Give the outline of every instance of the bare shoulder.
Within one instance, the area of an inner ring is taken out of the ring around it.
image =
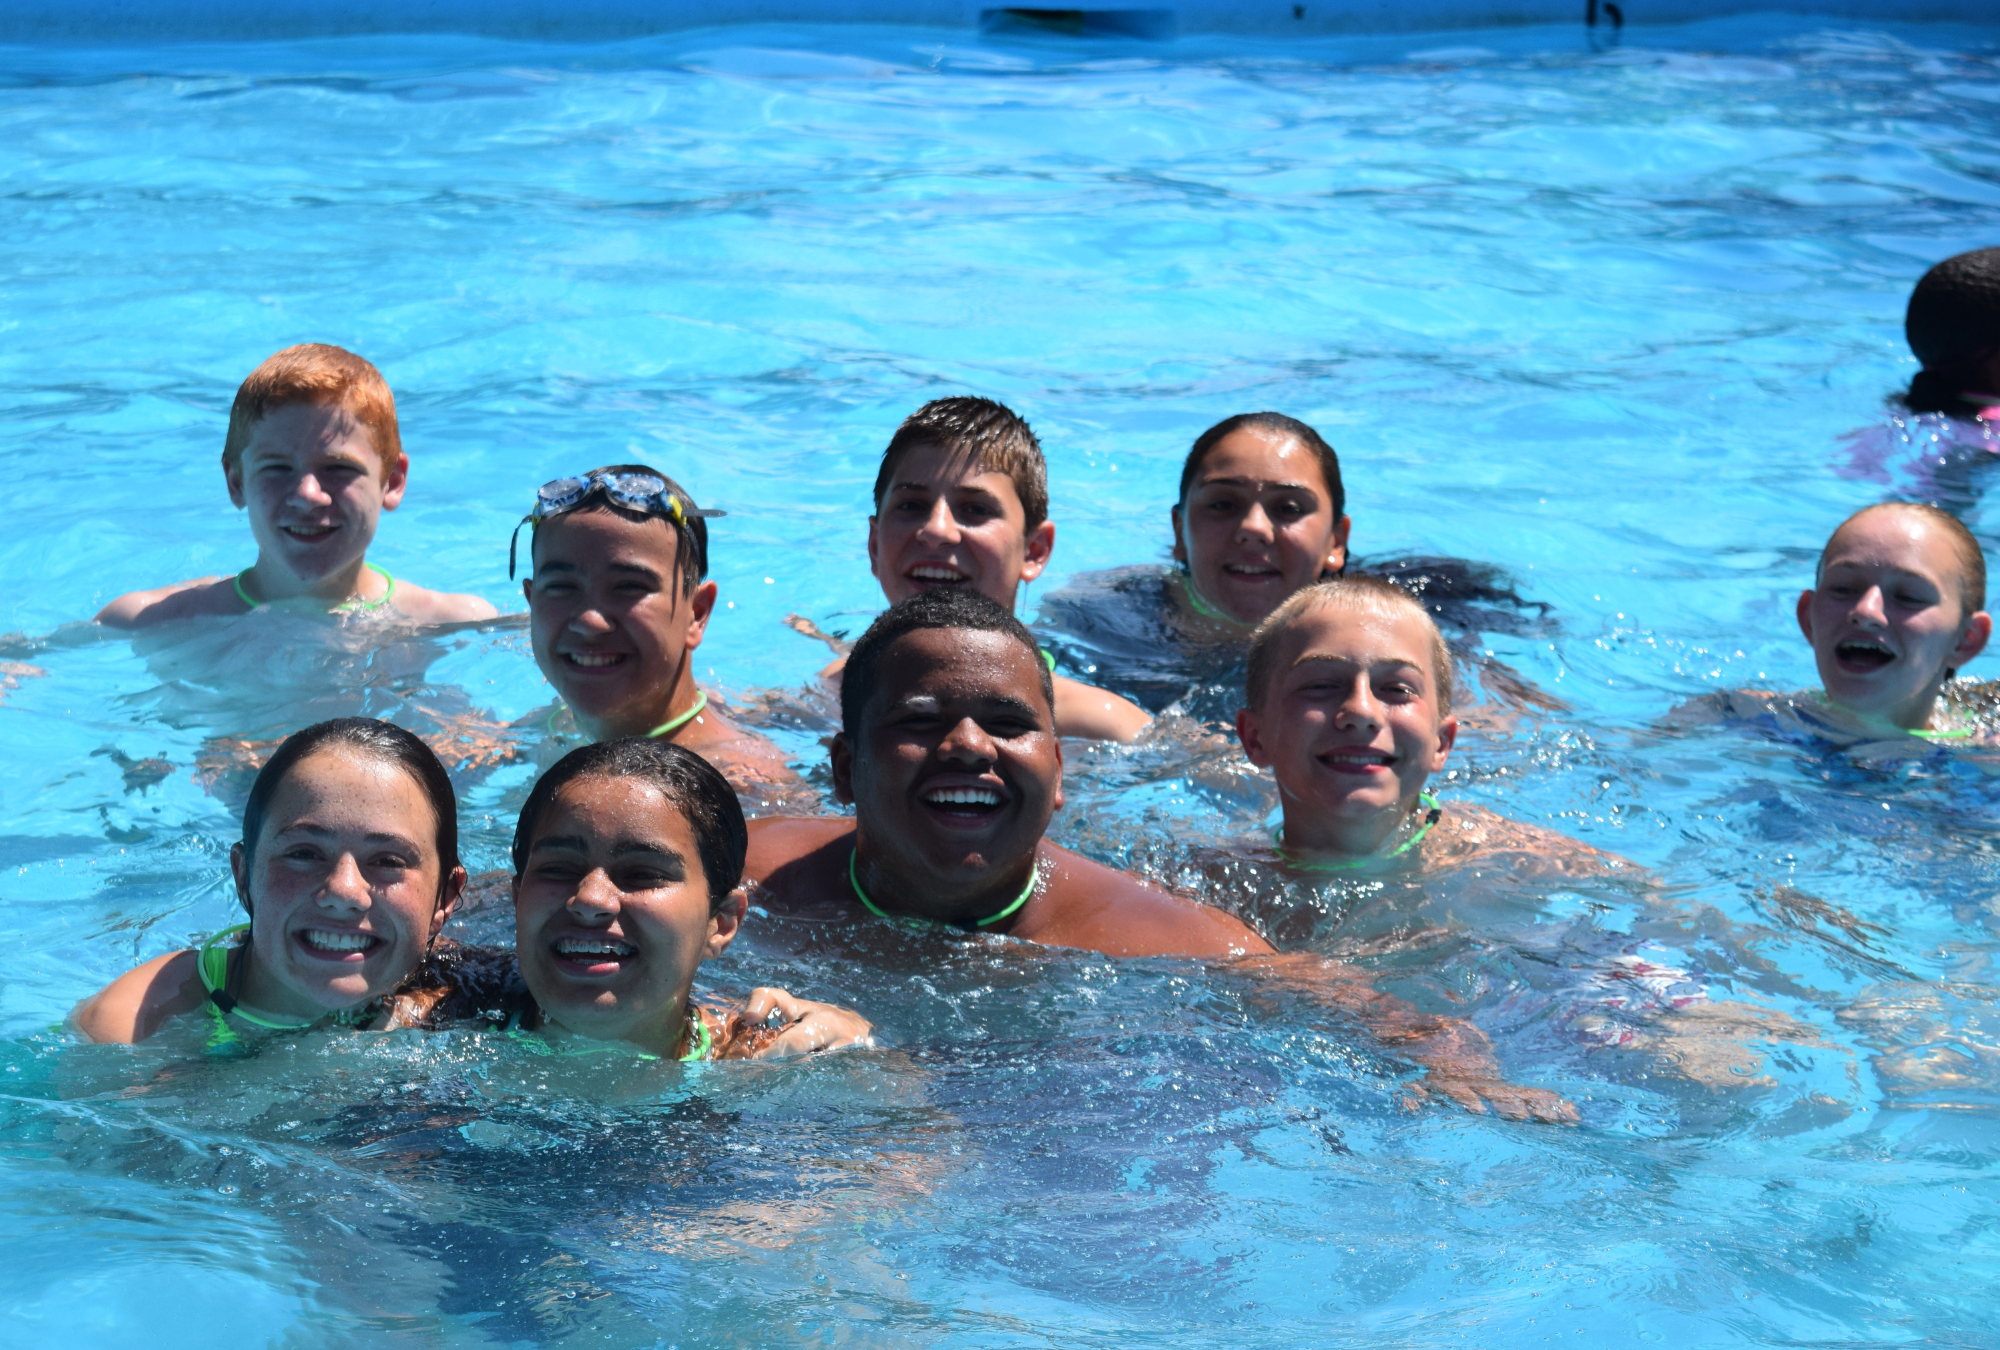
[[[1054,678],[1056,728],[1061,736],[1129,743],[1137,738],[1154,719],[1145,710],[1119,695],[1057,674]]]
[[[767,883],[778,870],[810,856],[854,832],[854,823],[850,819],[837,817],[770,816],[748,822],[748,848],[744,875],[750,880]]]
[[[199,1007],[205,996],[197,968],[197,954],[190,949],[161,956],[119,977],[101,991],[78,1004],[69,1017],[70,1026],[93,1042],[132,1044],[152,1036],[167,1019]]]
[[[784,751],[768,737],[743,727],[712,707],[686,728],[672,736],[674,742],[699,754],[717,767],[740,793],[751,785],[790,783],[797,778]]]
[[[1545,827],[1511,819],[1474,804],[1453,804],[1447,807],[1437,827],[1436,845],[1424,850],[1426,866],[1458,866],[1477,862],[1499,866],[1524,875],[1587,877],[1617,873],[1638,874],[1643,870],[1636,863]]]
[[[483,598],[469,594],[440,592],[398,580],[394,597],[394,609],[409,619],[426,624],[440,624],[482,621],[498,617],[498,609]]]
[[[237,595],[233,577],[211,576],[193,579],[154,589],[130,592],[110,602],[94,617],[97,623],[112,627],[134,629],[183,618],[245,614],[248,608]]]
[[[1231,957],[1271,952],[1271,946],[1240,920],[1217,909],[1172,894],[1124,872],[1090,860],[1053,844],[1044,844],[1044,857],[1051,861],[1044,888],[1012,935],[1025,939],[1125,956]]]

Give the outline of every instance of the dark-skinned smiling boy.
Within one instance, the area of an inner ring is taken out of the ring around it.
[[[1364,973],[1314,954],[1280,954],[1238,919],[1077,855],[1043,838],[1051,817],[1062,804],[1062,750],[1054,728],[1050,676],[1028,631],[1000,605],[965,587],[925,592],[898,603],[873,624],[849,657],[842,688],[842,729],[831,749],[835,796],[855,807],[854,819],[773,817],[752,822],[745,877],[756,903],[773,912],[847,912],[859,923],[904,916],[1119,957],[1178,957],[1225,961],[1310,994],[1427,1071],[1410,1095],[1437,1094],[1477,1113],[1490,1109],[1510,1118],[1573,1123],[1575,1108],[1551,1092],[1506,1084],[1480,1030],[1461,1020],[1427,1015],[1371,988]]]

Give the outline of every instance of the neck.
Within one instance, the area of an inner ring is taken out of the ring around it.
[[[1038,875],[1039,843],[1024,856],[988,870],[981,877],[960,879],[924,874],[900,868],[889,860],[890,850],[874,848],[858,829],[854,839],[853,876],[874,906],[889,915],[906,915],[971,928],[1009,908]],[[1007,928],[1020,911],[994,926],[996,930]]]
[[[665,700],[649,699],[638,705],[614,710],[600,717],[589,717],[572,706],[571,714],[579,730],[593,742],[645,735],[694,708],[701,694],[693,679],[689,654],[683,653]],[[661,739],[672,742],[683,742],[703,729],[713,715],[704,711]]]
[[[259,558],[240,580],[255,600],[267,604],[295,601],[310,601],[330,608],[350,601],[379,599],[386,586],[379,575],[367,568],[364,556],[318,579],[306,581],[264,557],[260,550]]]
[[[1191,570],[1177,573],[1186,610],[1198,620],[1216,631],[1232,636],[1245,636],[1255,628],[1255,623],[1243,623],[1227,613],[1202,593]]]
[[[1827,705],[1837,710],[1864,732],[1881,736],[1893,736],[1915,731],[1936,729],[1940,719],[1939,703],[1944,681],[1941,676],[1935,684],[1907,702],[1892,709],[1876,711],[1855,709],[1827,697]]]
[[[1353,816],[1338,816],[1312,810],[1287,793],[1283,793],[1282,841],[1289,852],[1339,855],[1343,858],[1366,858],[1396,847],[1419,814],[1421,791],[1380,810]]]
[[[689,992],[685,990],[656,1017],[648,1017],[636,1025],[619,1028],[584,1029],[572,1026],[553,1015],[545,1015],[545,1025],[566,1034],[597,1041],[615,1041],[628,1044],[645,1053],[665,1058],[677,1058],[687,1047]]]
[[[232,958],[232,969],[236,976],[236,996],[241,1006],[276,1019],[312,1021],[348,1006],[356,1006],[367,1001],[366,995],[354,1004],[327,1006],[269,977],[256,956],[253,942],[241,948]]]

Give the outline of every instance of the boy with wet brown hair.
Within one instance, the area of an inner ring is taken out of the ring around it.
[[[871,569],[891,604],[931,589],[968,586],[1013,611],[1021,584],[1041,575],[1055,544],[1056,525],[1048,519],[1047,463],[1030,425],[1005,405],[982,397],[948,397],[925,404],[901,423],[885,450],[874,488],[875,513],[870,517],[867,546]],[[1151,722],[1150,715],[1126,698],[1055,674],[1056,721],[1063,736],[1130,742]],[[822,678],[838,682],[845,656],[822,671]],[[808,622],[794,616],[793,625],[809,635],[825,637]]]

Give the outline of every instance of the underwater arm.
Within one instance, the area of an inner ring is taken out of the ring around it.
[[[1577,1123],[1575,1106],[1551,1091],[1506,1083],[1484,1032],[1465,1019],[1426,1014],[1399,999],[1375,989],[1367,973],[1348,965],[1304,952],[1254,958],[1247,967],[1291,985],[1354,1018],[1380,1044],[1425,1068],[1424,1079],[1406,1085],[1406,1102],[1413,1106],[1435,1094],[1476,1115],[1491,1111],[1507,1119],[1569,1124]]]

